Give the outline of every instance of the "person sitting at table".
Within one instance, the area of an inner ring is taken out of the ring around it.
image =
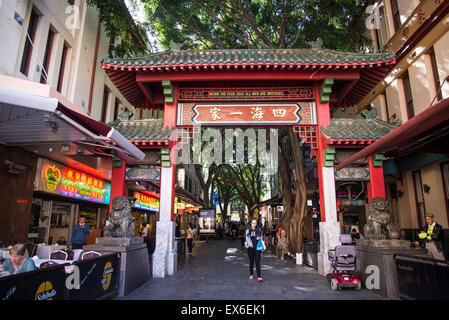
[[[0,267],[0,271],[3,271],[5,276],[15,274],[32,271],[37,270],[37,268],[34,263],[34,261],[30,258],[25,257],[25,253],[26,249],[23,244],[15,244],[9,251],[9,257]]]

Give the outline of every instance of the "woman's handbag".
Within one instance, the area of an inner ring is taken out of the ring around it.
[[[263,242],[262,238],[260,238],[257,245],[256,250],[259,251],[264,251],[266,248],[264,241]]]

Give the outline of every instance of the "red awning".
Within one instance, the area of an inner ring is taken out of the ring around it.
[[[98,143],[99,147],[103,146],[107,149],[114,149],[114,155],[128,163],[132,162],[131,155],[141,161],[146,155],[114,129],[66,106],[60,100],[31,92],[8,88],[0,86],[0,142],[4,144],[18,146],[26,144],[39,144],[51,142],[72,142],[88,140],[93,143]],[[112,146],[106,142],[110,140],[114,141],[118,147]]]
[[[111,127],[108,126],[89,117],[75,111],[65,106],[60,102],[57,109],[63,113],[63,114],[81,124],[86,128],[92,132],[98,135],[105,136],[111,131]]]
[[[355,161],[373,154],[389,152],[392,153],[418,141],[423,139],[436,130],[440,130],[442,126],[449,125],[449,98],[445,98],[417,115],[416,116],[374,143],[355,154],[336,166],[336,170],[338,170],[349,165]]]

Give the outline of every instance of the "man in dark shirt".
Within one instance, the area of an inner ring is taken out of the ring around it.
[[[85,219],[84,217],[80,217],[79,222],[79,224],[75,225],[73,229],[71,238],[70,242],[70,246],[71,246],[73,250],[76,249],[81,249],[84,247],[82,246],[86,244],[86,236],[90,234],[90,230],[88,225],[85,223]]]

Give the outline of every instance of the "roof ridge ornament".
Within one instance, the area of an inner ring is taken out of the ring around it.
[[[368,120],[372,120],[377,118],[378,113],[376,108],[372,107],[370,108],[372,109],[366,109],[361,112],[361,116],[364,118]]]

